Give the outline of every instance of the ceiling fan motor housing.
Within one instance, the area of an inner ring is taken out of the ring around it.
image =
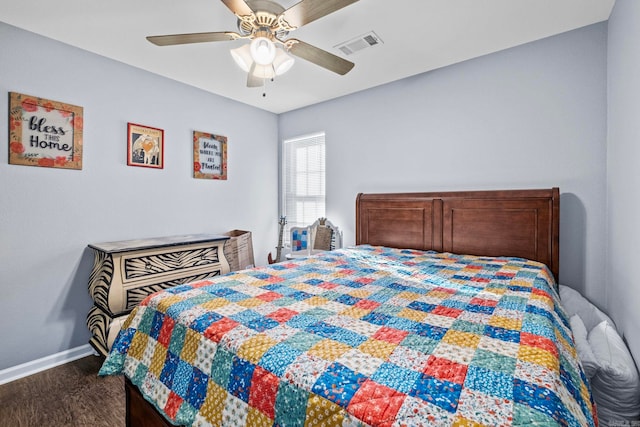
[[[247,3],[255,12],[250,15],[238,17],[238,28],[240,33],[245,36],[259,37],[261,36],[266,37],[274,41],[280,38],[285,37],[292,28],[279,17],[285,10],[281,5],[267,0],[259,0],[255,1],[248,1]],[[258,33],[267,33],[267,35]]]

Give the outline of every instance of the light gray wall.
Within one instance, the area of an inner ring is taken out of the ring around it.
[[[88,335],[84,322],[90,303],[85,287],[92,261],[86,243],[120,239],[243,228],[253,230],[256,261],[262,264],[277,235],[277,140],[323,130],[327,133],[327,169],[328,216],[345,231],[345,244],[354,243],[356,193],[365,192],[561,187],[561,281],[580,290],[602,307],[605,303],[606,71],[607,25],[599,24],[310,107],[276,116],[14,28],[0,23],[0,92],[15,91],[79,105],[85,108],[84,170],[74,171],[7,165],[7,152],[0,149],[0,321],[5,326],[0,333],[0,369],[87,343]],[[219,133],[229,137],[229,180],[225,183],[191,179],[191,130]],[[126,125],[128,121],[163,128],[167,140],[165,169],[161,171],[125,166]],[[0,146],[7,146],[6,121],[0,121]],[[0,117],[7,117],[7,102],[0,104]],[[148,198],[138,195],[143,187]]]
[[[219,233],[237,228],[252,230],[256,262],[265,265],[267,252],[273,249],[277,235],[277,116],[21,30],[0,22],[0,108],[0,188],[0,357],[0,370],[85,344],[89,337],[84,320],[91,304],[87,291],[87,283],[93,255],[86,247],[88,243],[191,233]],[[83,169],[79,171],[8,165],[7,135],[8,95],[10,91],[51,99],[84,107],[84,146]],[[228,136],[228,181],[198,180],[192,178],[192,130]],[[165,167],[161,170],[126,166],[126,139],[127,121],[165,129]]]
[[[637,42],[640,38],[640,2],[633,0],[617,0],[609,21],[608,48],[608,133],[607,176],[608,273],[607,278],[608,306],[616,324],[623,331],[636,363],[640,362],[640,334],[637,329],[640,324],[640,276],[638,272],[638,243],[640,239],[640,55]]]
[[[561,192],[560,281],[581,291],[603,308],[605,300],[605,256],[606,46],[607,26],[602,23],[455,65],[324,103],[279,115],[280,140],[316,131],[325,131],[327,144],[327,216],[345,232],[345,243],[352,244],[355,238],[355,199],[358,192],[422,191],[560,187]]]

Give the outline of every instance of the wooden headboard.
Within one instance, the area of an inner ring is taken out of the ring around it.
[[[550,268],[557,282],[559,271],[559,188],[533,190],[514,190],[417,193],[359,194],[356,203],[356,244],[364,244],[475,255],[496,256],[514,256],[542,262]]]

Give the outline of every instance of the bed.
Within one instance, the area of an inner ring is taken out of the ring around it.
[[[128,318],[101,370],[101,375],[124,374],[127,400],[127,425],[332,426],[507,425],[597,426],[595,410],[588,383],[576,354],[569,323],[557,296],[559,225],[559,189],[358,195],[356,203],[356,246],[171,288],[148,297]]]

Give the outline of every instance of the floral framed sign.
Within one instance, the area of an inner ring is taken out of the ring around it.
[[[227,137],[197,131],[193,131],[193,138],[194,166],[194,178],[227,180]]]
[[[83,118],[83,108],[78,106],[13,92],[9,92],[9,164],[82,170]]]
[[[137,166],[162,169],[164,164],[164,130],[132,123],[128,123],[128,137],[127,164],[130,166]]]

